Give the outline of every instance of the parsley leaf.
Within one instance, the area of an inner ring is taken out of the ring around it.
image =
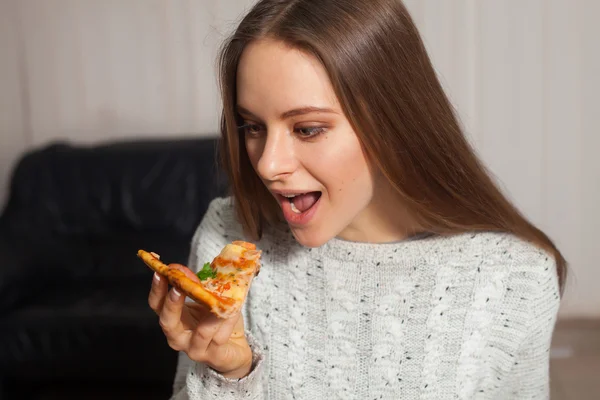
[[[209,262],[205,263],[202,269],[196,274],[201,281],[203,281],[209,278],[216,278],[216,271],[214,271],[211,267]]]

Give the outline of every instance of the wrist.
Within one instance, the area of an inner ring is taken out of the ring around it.
[[[227,372],[220,372],[223,377],[230,379],[241,379],[247,376],[251,372],[252,368],[252,359],[251,359],[238,368],[235,369]]]

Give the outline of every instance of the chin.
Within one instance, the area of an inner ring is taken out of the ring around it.
[[[311,229],[300,230],[291,228],[292,232],[295,238],[298,243],[305,247],[311,248],[315,248],[320,247],[325,244],[336,235],[324,235]]]

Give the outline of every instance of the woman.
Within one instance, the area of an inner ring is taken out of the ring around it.
[[[548,237],[526,220],[499,191],[465,139],[452,108],[439,83],[419,35],[405,7],[397,0],[262,0],[248,13],[221,52],[220,75],[223,103],[221,156],[232,186],[232,199],[214,199],[193,239],[189,268],[194,272],[233,239],[253,240],[263,252],[262,272],[254,282],[242,315],[224,321],[214,318],[156,276],[149,298],[172,349],[182,351],[174,387],[174,399],[294,398],[311,400],[320,396],[363,399],[383,398],[422,399],[527,399],[548,397],[549,349],[566,262]]]

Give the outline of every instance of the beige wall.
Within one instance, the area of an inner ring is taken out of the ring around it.
[[[572,277],[561,312],[563,316],[600,316],[600,271],[595,254],[600,198],[599,122],[600,56],[598,49],[600,2],[592,0],[406,0],[422,32],[432,57],[476,147],[513,200],[536,223],[554,238],[572,264]],[[85,143],[124,137],[205,134],[215,133],[218,114],[214,67],[216,47],[251,0],[0,0],[0,204],[5,197],[8,169],[23,150],[61,137]]]

